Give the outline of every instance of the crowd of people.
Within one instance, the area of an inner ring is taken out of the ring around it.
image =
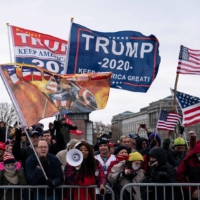
[[[62,119],[53,123],[49,123],[49,129],[45,131],[43,125],[39,124],[26,130],[21,129],[18,123],[7,131],[4,122],[0,122],[0,185],[47,185],[48,189],[31,190],[31,198],[30,197],[30,191],[23,189],[23,200],[27,199],[37,199],[41,200],[45,199],[49,200],[54,199],[58,200],[62,199],[61,194],[61,189],[56,187],[63,185],[71,186],[76,185],[82,187],[72,189],[66,188],[63,195],[65,200],[73,199],[90,200],[96,199],[100,200],[104,197],[106,200],[111,199],[111,191],[105,186],[109,186],[114,191],[115,199],[120,199],[120,194],[121,188],[129,183],[179,183],[200,183],[200,141],[197,141],[196,134],[192,131],[189,132],[189,146],[185,139],[181,135],[174,140],[172,145],[171,136],[171,132],[167,133],[166,138],[161,141],[160,134],[148,131],[148,126],[139,124],[137,132],[120,136],[118,144],[112,143],[112,134],[104,134],[100,136],[95,144],[90,144],[84,140],[70,139],[70,129],[77,130],[76,126],[67,124],[65,118]],[[161,200],[165,198],[167,200],[182,198],[182,191],[180,186],[172,188],[167,186],[164,191],[162,186],[154,187],[139,187],[135,184],[133,186],[127,187],[123,194],[123,200],[130,199],[130,194],[133,200],[155,200],[153,199]],[[83,158],[82,163],[77,166],[73,166],[66,160],[66,156],[71,149],[77,149],[82,152]],[[198,199],[199,189],[195,186],[184,186],[183,191],[185,199]],[[0,188],[0,200],[6,195],[6,199],[12,199],[13,189],[4,190]],[[15,189],[14,194],[16,200],[21,199],[20,189]],[[140,129],[146,130],[147,138],[140,137],[139,133]],[[90,185],[97,185],[97,189],[84,187]],[[27,140],[27,133],[32,144]]]

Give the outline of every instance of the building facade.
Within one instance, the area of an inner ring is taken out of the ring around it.
[[[118,126],[122,133],[122,134],[127,135],[130,133],[136,133],[138,126],[138,124],[146,124],[148,128],[149,131],[159,133],[162,139],[166,137],[167,131],[157,131],[156,128],[160,110],[161,109],[169,112],[172,111],[173,104],[173,100],[174,100],[172,96],[169,96],[165,98],[151,103],[147,107],[141,108],[139,112],[135,113],[129,111],[113,116],[111,124],[114,125]],[[200,128],[200,124],[198,124],[185,128],[185,133],[184,135],[187,140],[188,138],[187,132],[191,130],[194,130],[197,134],[197,139],[199,138]],[[180,124],[178,124],[175,129],[175,131],[172,135],[173,139],[179,136],[180,132]],[[145,130],[141,128],[139,132],[139,136],[147,138],[147,135]],[[176,109],[178,113],[182,114],[181,110],[178,105]]]

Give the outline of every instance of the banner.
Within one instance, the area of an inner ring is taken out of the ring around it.
[[[14,48],[14,52],[15,62],[28,64],[35,65],[42,68],[46,69],[50,71],[58,74],[62,74],[63,73],[66,56],[67,45],[67,41],[48,35],[30,30],[14,26],[10,26],[12,39]]]
[[[67,74],[84,73],[109,72],[112,72],[111,83],[111,87],[114,88],[139,92],[147,92],[147,91],[154,80],[158,72],[160,61],[159,50],[158,52],[159,43],[157,39],[154,35],[146,36],[138,32],[130,31],[123,31],[112,33],[106,33],[94,31],[80,25],[73,23],[72,26],[70,38],[70,44],[69,59],[67,69]]]
[[[18,66],[10,65],[4,65],[0,66],[0,73],[4,83],[15,105],[20,113],[20,115],[24,120],[28,126],[32,126],[42,119],[48,117],[54,116],[60,112],[61,114],[76,113],[89,113],[96,110],[105,108],[109,96],[110,86],[110,81],[111,73],[86,74],[64,75],[61,76],[38,67],[23,64]]]

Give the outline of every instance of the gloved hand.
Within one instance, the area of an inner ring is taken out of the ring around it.
[[[131,172],[133,173],[128,174],[128,178],[131,180],[137,176],[137,173],[135,172]]]
[[[55,120],[54,123],[54,130],[56,130],[56,134],[59,134],[60,132],[60,125],[59,121]]]
[[[154,147],[156,144],[156,139],[153,139],[150,144],[150,149]]]
[[[182,135],[184,131],[184,127],[182,125],[180,128],[180,134]]]
[[[15,136],[16,141],[20,142],[19,141],[21,142],[21,139],[22,131],[23,130],[17,128],[16,127]]]
[[[47,168],[48,164],[49,164],[47,158],[43,156],[39,157],[39,158],[43,168]]]
[[[158,172],[158,176],[157,177],[159,181],[164,182],[169,182],[169,177],[167,173],[165,172]]]
[[[16,162],[17,166],[16,165],[16,170],[20,170],[21,168],[21,163],[20,162]]]
[[[75,124],[74,129],[74,130],[78,130],[76,129],[78,128]]]
[[[51,179],[47,179],[49,180],[46,180],[46,182],[49,188],[54,189],[55,189],[55,184],[54,183]]]

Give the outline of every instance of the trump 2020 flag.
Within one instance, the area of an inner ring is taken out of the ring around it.
[[[111,83],[111,87],[114,88],[138,92],[147,92],[147,91],[156,77],[159,67],[160,61],[159,50],[158,52],[159,43],[157,39],[154,35],[146,36],[138,32],[132,31],[121,31],[112,33],[110,32],[98,32],[87,28],[78,24],[73,23],[71,28],[69,58],[67,69],[67,74],[105,72],[112,72]]]
[[[22,28],[14,26],[10,26],[11,34],[13,43],[15,62],[28,64],[35,65],[42,68],[46,69],[49,71],[59,74],[63,74],[65,70],[64,69],[64,65],[66,57],[67,43],[68,42],[64,40],[53,36]]]
[[[0,65],[0,74],[12,100],[13,100],[16,108],[17,108],[24,125],[32,126],[42,119],[56,115],[59,113],[63,114],[74,113],[89,113],[98,109],[102,109],[106,106],[109,95],[110,87],[110,79],[111,73],[86,74],[64,75],[59,75],[48,71],[38,67],[24,64],[25,65]]]
[[[180,107],[182,110],[183,117],[183,121],[182,123],[184,127],[186,127],[200,122],[200,98],[193,96],[192,96],[188,94],[176,91],[176,98]],[[171,91],[174,95],[174,90],[171,89]]]
[[[174,131],[175,125],[176,127],[177,122],[181,120],[181,115],[177,113],[173,112],[169,112],[162,110],[160,110],[160,112],[157,125],[157,130],[163,130]]]

